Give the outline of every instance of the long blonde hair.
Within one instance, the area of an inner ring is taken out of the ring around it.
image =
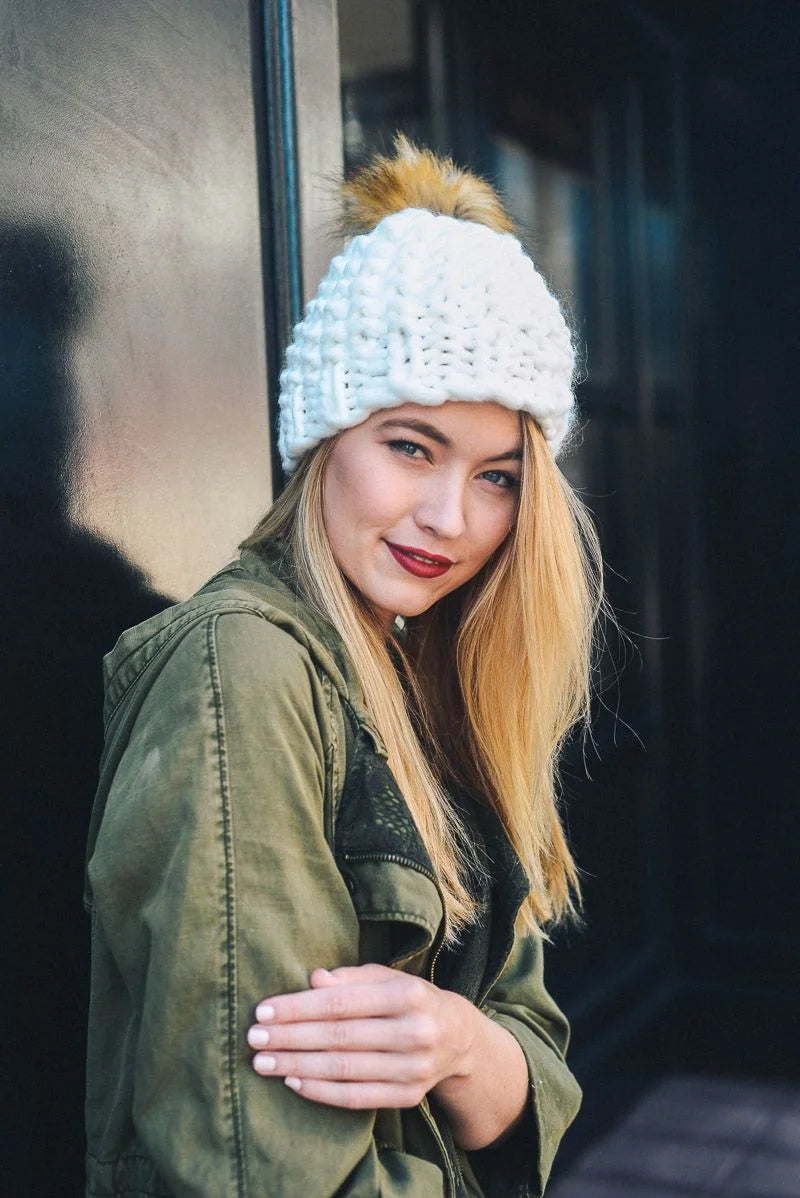
[[[475,579],[444,598],[421,617],[408,621],[405,638],[390,641],[369,605],[341,573],[328,540],[323,515],[324,473],[334,438],[309,453],[276,502],[242,545],[252,548],[278,535],[289,540],[303,593],[340,634],[348,650],[367,707],[387,747],[389,763],[432,860],[444,899],[449,940],[477,917],[478,908],[467,881],[472,860],[470,844],[446,789],[452,782],[469,787],[497,812],[528,876],[531,889],[519,915],[525,927],[540,930],[574,912],[579,893],[578,874],[564,835],[557,806],[557,763],[566,736],[577,722],[588,721],[594,629],[603,604],[601,549],[589,514],[557,467],[535,420],[522,413],[523,453],[520,491],[515,523],[504,543]],[[391,654],[401,660],[406,689]]]

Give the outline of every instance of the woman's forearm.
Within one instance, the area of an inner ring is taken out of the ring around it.
[[[511,1132],[522,1116],[527,1102],[529,1085],[527,1064],[521,1047],[512,1034],[464,999],[462,1016],[466,1048],[457,1072],[439,1082],[431,1092],[447,1115],[456,1144],[466,1150],[476,1150],[492,1144]]]

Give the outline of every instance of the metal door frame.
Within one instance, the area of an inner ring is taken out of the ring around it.
[[[335,213],[334,190],[343,168],[337,0],[259,0],[254,53],[259,52],[263,83],[260,139],[265,317],[269,371],[269,396],[273,489],[277,493],[284,479],[276,444],[278,378],[284,350],[306,302],[312,297],[337,245],[331,230]]]

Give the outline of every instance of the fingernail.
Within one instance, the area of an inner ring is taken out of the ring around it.
[[[276,1064],[276,1058],[270,1055],[259,1053],[254,1058],[254,1068],[259,1072],[269,1072],[274,1071]]]
[[[270,1039],[270,1033],[266,1028],[258,1027],[250,1027],[248,1034],[248,1042],[251,1047],[255,1049],[262,1049],[267,1047]]]
[[[270,1020],[274,1017],[274,1008],[271,1004],[263,1003],[256,1008],[256,1016],[258,1020],[264,1022]]]
[[[284,1080],[286,1085],[291,1089],[296,1092],[301,1089],[301,1083],[300,1079],[293,1077],[286,1077]]]

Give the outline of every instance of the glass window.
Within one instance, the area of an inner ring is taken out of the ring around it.
[[[599,166],[591,172],[550,159],[511,136],[499,134],[494,137],[495,178],[520,228],[523,243],[562,303],[588,352],[586,367],[593,386],[608,386],[615,374],[614,298],[607,210],[609,202],[602,163],[604,149],[603,128],[598,121],[594,151]]]
[[[410,0],[339,0],[338,13],[345,170],[349,169],[376,151],[388,151],[395,130],[399,130],[418,140],[426,140],[425,87],[419,52],[417,5]]]

